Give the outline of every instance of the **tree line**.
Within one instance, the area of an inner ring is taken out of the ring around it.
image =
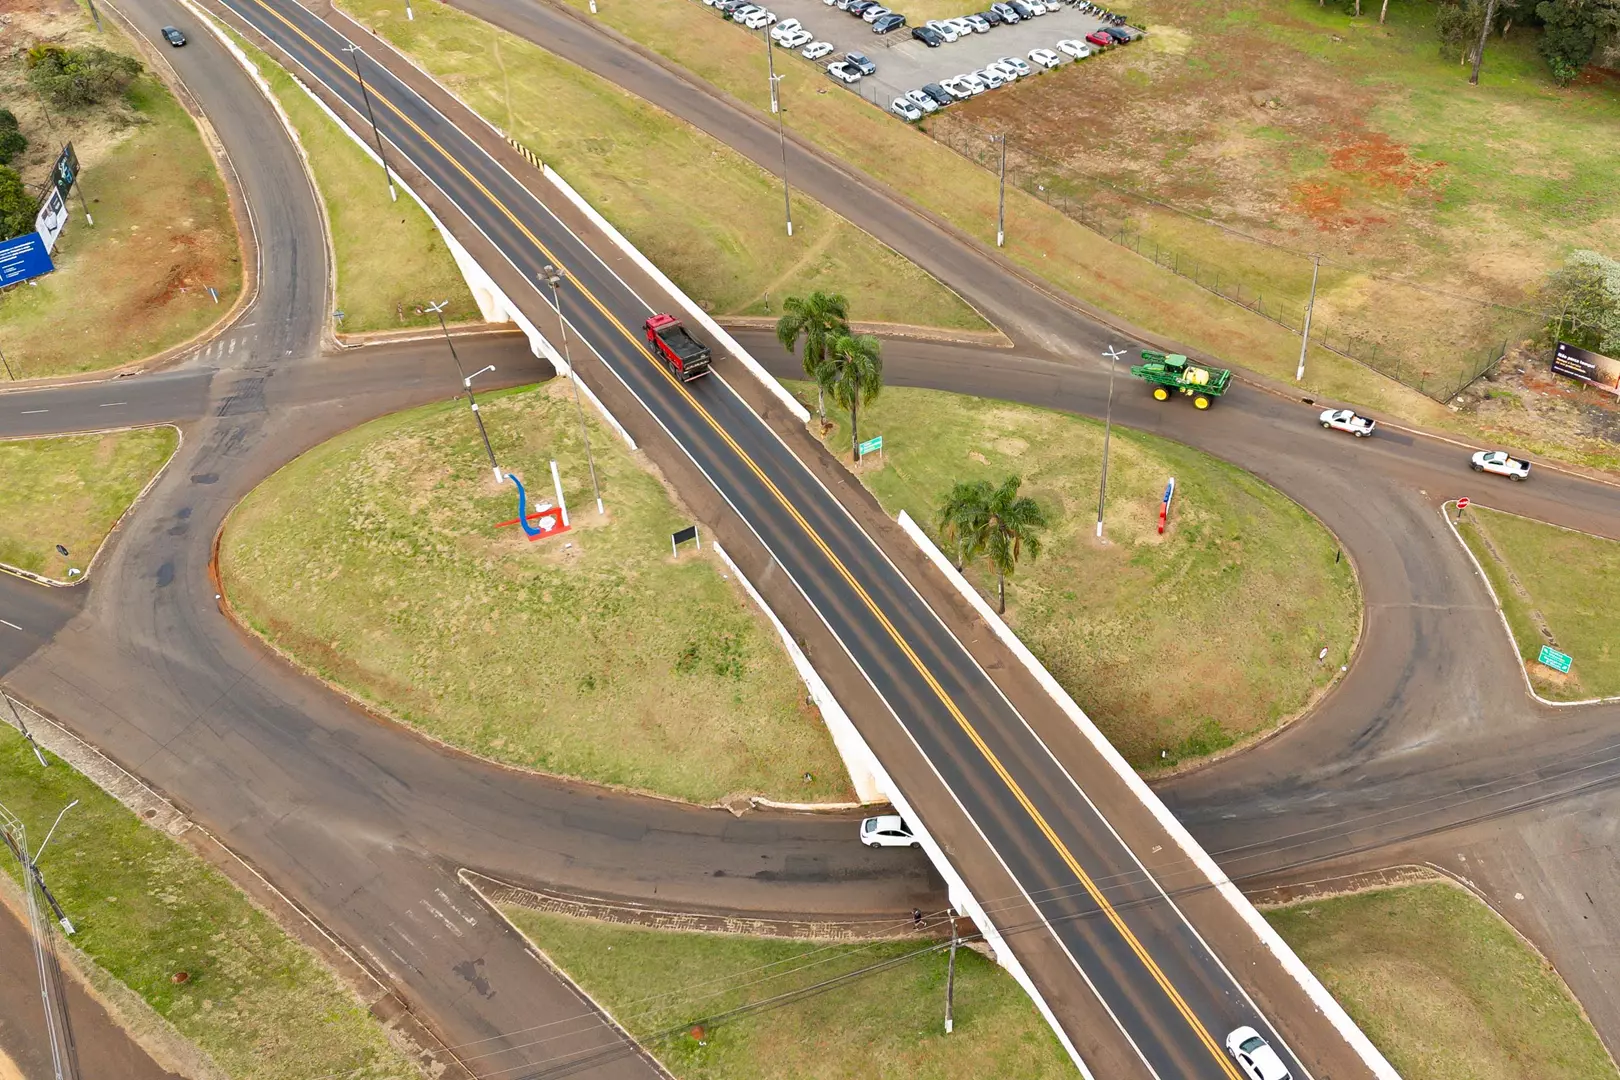
[[[1516,24],[1540,25],[1541,31],[1538,47],[1555,82],[1567,86],[1589,66],[1620,66],[1620,0],[1439,0],[1435,24],[1442,54],[1471,65],[1470,83],[1477,83],[1484,55],[1492,33],[1503,36]]]

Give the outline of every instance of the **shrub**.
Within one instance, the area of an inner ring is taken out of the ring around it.
[[[14,114],[8,109],[0,108],[0,166],[7,165],[27,147],[27,138],[20,133],[18,122]]]
[[[28,81],[50,104],[63,109],[78,109],[100,104],[123,93],[143,68],[136,59],[95,46],[73,49],[41,44],[30,49],[27,55]]]
[[[9,167],[0,166],[0,238],[9,239],[33,231],[38,202],[28,191],[18,173]]]
[[[1549,337],[1583,347],[1610,353],[1620,352],[1620,262],[1594,251],[1578,249],[1568,257],[1564,266],[1550,274],[1543,293],[1551,307],[1559,313],[1547,326]]]

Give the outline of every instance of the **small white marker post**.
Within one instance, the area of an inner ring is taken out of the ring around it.
[[[552,460],[549,465],[554,484],[554,489],[561,516],[562,523],[566,528],[571,524],[563,495],[556,461]]]

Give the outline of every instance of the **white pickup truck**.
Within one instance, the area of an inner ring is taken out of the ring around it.
[[[1471,466],[1475,472],[1487,472],[1507,476],[1514,480],[1521,481],[1527,479],[1531,468],[1530,463],[1516,459],[1501,451],[1486,452],[1482,451],[1472,455]]]
[[[1371,436],[1376,428],[1376,422],[1368,418],[1359,416],[1350,409],[1324,411],[1319,418],[1322,428],[1334,429],[1351,433],[1357,437]]]

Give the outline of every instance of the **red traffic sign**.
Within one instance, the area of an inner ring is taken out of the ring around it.
[[[1471,503],[1468,497],[1462,497],[1457,500],[1457,506],[1459,510],[1465,509]]]

